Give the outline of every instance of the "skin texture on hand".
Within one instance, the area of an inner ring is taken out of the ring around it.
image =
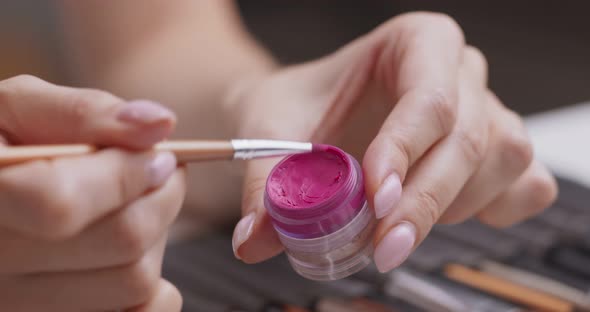
[[[60,23],[69,69],[76,82],[87,84],[126,98],[149,98],[165,104],[177,114],[178,120],[173,136],[179,139],[224,139],[237,137],[236,126],[225,117],[234,113],[224,105],[225,97],[232,97],[226,91],[238,80],[248,77],[264,75],[275,67],[272,57],[249,33],[239,17],[239,7],[231,0],[201,0],[197,1],[141,0],[113,1],[107,2],[100,0],[60,0]],[[240,192],[243,176],[240,164],[227,162],[207,162],[187,166],[187,177],[191,190],[187,193],[183,210],[184,215],[206,227],[214,227],[235,220],[239,215]]]
[[[185,169],[178,169],[174,155],[167,152],[154,153],[145,150],[168,136],[173,130],[176,118],[172,112],[157,103],[143,100],[126,102],[103,91],[56,86],[31,76],[20,76],[0,81],[0,126],[5,144],[36,144],[85,143],[108,147],[90,155],[29,162],[0,169],[0,311],[109,311],[127,309],[131,311],[162,311],[161,307],[168,304],[180,312],[181,300],[177,291],[160,277],[161,265],[169,226],[179,212],[185,192]]]
[[[388,271],[402,263],[413,249],[423,240],[435,223],[457,223],[473,216],[493,226],[507,226],[540,212],[552,202],[556,195],[556,184],[547,169],[533,159],[532,150],[520,117],[506,108],[487,87],[487,64],[482,52],[467,45],[460,27],[448,16],[432,13],[410,13],[396,17],[332,54],[316,61],[285,68],[263,78],[245,83],[232,105],[241,127],[241,136],[300,140],[336,144],[363,160],[367,196],[380,219],[375,238],[375,261],[380,271]],[[236,256],[248,263],[262,261],[279,253],[282,249],[262,202],[266,178],[276,160],[252,161],[247,167],[242,209],[244,217],[234,233],[234,249]]]

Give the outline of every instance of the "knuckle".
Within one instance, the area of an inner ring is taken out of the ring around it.
[[[133,213],[132,209],[127,209],[116,219],[112,234],[114,238],[113,242],[114,246],[127,261],[136,261],[144,256],[151,244],[152,239],[149,238],[154,236],[152,228],[146,217],[138,213]]]
[[[75,120],[84,118],[89,115],[93,108],[96,104],[98,99],[106,97],[107,92],[96,90],[74,90],[65,106],[66,113],[75,118]]]
[[[438,132],[445,135],[451,132],[454,127],[457,120],[458,109],[457,104],[457,93],[450,89],[440,87],[442,88],[428,88],[430,89],[420,88],[412,91],[408,95],[411,99],[419,104],[419,108],[423,113],[424,115],[429,117],[438,129]]]
[[[508,165],[509,167],[522,172],[529,166],[533,159],[533,148],[531,142],[524,135],[512,133],[507,133],[500,138],[499,149],[501,155],[502,163]]]
[[[66,239],[74,235],[77,231],[74,224],[74,212],[76,209],[64,191],[62,194],[58,191],[57,193],[47,194],[43,195],[45,204],[39,211],[37,222],[39,226],[39,232],[43,238],[50,240],[61,240]]]
[[[430,226],[434,225],[438,220],[440,218],[441,212],[443,209],[442,200],[438,194],[436,190],[424,190],[417,193],[417,203],[415,211],[416,215],[422,222]]]
[[[95,112],[98,110],[103,110],[109,108],[113,109],[121,103],[122,101],[106,91],[91,89],[73,89],[71,92],[67,100],[62,102],[62,112],[69,117],[69,121],[78,124],[71,125],[79,128],[83,126],[83,122],[87,122],[89,118],[95,118]]]
[[[28,74],[21,74],[23,75],[18,75],[7,79],[3,81],[0,84],[0,86],[23,87],[40,85],[41,84],[45,84],[46,82],[39,78]]]
[[[467,46],[466,50],[465,48],[464,56],[467,61],[468,62],[477,68],[482,72],[487,72],[488,68],[488,63],[487,59],[484,54],[481,50],[473,46]]]
[[[399,22],[404,25],[412,25],[412,28],[427,27],[438,32],[442,32],[451,38],[460,42],[465,42],[463,30],[457,22],[450,15],[437,12],[429,12],[423,11],[421,12],[414,12],[403,14],[398,17]]]
[[[81,120],[85,118],[89,115],[93,105],[93,102],[91,98],[87,93],[83,92],[75,92],[71,97],[69,102],[64,105],[64,113],[69,116],[75,121]]]
[[[412,148],[410,148],[410,144],[407,139],[405,139],[400,136],[396,138],[391,137],[391,143],[394,147],[393,151],[397,149],[402,157],[402,159],[397,159],[396,162],[403,168],[408,168],[410,164],[414,163],[417,159],[417,155],[414,155]]]
[[[449,35],[463,42],[464,42],[464,34],[462,29],[458,23],[449,15],[442,13],[437,13],[431,12],[433,13],[427,13],[427,17],[424,17],[429,19],[432,26],[437,29],[442,30]]]
[[[109,176],[108,181],[110,182],[113,201],[119,204],[124,204],[136,199],[147,191],[148,189],[160,187],[160,184],[153,186],[151,178],[153,177],[151,165],[155,158],[155,154],[150,152],[140,153],[134,153],[116,148],[109,148],[101,151],[100,156],[105,163],[109,163]]]
[[[134,191],[134,189],[138,189],[139,186],[145,186],[149,184],[147,181],[141,181],[144,183],[133,183],[138,181],[136,177],[135,179],[132,175],[121,172],[121,170],[119,170],[115,173],[115,177],[114,177],[117,188],[116,194],[117,202],[123,203],[129,200],[138,195],[139,191]]]
[[[487,140],[486,135],[484,131],[479,129],[475,129],[471,131],[463,129],[458,129],[453,133],[453,137],[456,143],[466,159],[470,164],[479,165],[483,160],[485,156],[487,145]]]
[[[137,304],[141,304],[149,300],[157,291],[160,275],[158,268],[149,261],[146,256],[144,258],[137,262],[128,266],[121,275],[121,280],[123,284],[123,289],[125,296],[130,303]]]
[[[411,147],[411,138],[402,130],[385,134],[380,134],[378,138],[369,146],[367,153],[380,154],[388,154],[393,155],[392,159],[387,159],[400,168],[406,168],[415,161],[418,155],[414,155],[413,149]]]
[[[536,174],[532,176],[529,182],[530,184],[530,194],[529,215],[534,215],[542,211],[547,208],[556,200],[558,191],[557,186],[554,180],[550,177],[544,174]]]
[[[58,175],[55,182],[48,187],[46,186],[39,189],[34,195],[37,199],[37,208],[34,214],[34,221],[37,233],[43,238],[49,240],[61,240],[66,239],[72,236],[77,232],[75,212],[80,208],[76,203],[76,192],[72,183],[68,183],[67,179],[60,179]],[[38,164],[44,167],[39,170],[47,169],[45,164]]]
[[[35,88],[40,85],[46,83],[42,80],[36,77],[29,75],[21,75],[13,77],[0,81],[0,104],[8,104],[11,98],[16,94],[21,93],[26,89],[31,89]]]
[[[454,126],[457,118],[457,106],[456,95],[446,89],[440,88],[436,88],[423,93],[423,100],[427,109],[433,112],[441,132],[442,133],[446,134],[450,133]]]
[[[147,163],[154,160],[153,155],[149,153],[141,154],[129,154],[129,152],[114,148],[103,150],[101,155],[111,164],[109,170],[113,173],[111,174],[113,185],[113,196],[116,203],[125,203],[134,199],[147,190],[150,186],[150,171],[146,169]]]

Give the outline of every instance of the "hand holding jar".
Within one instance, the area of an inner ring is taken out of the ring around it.
[[[487,65],[484,56],[476,48],[466,45],[462,31],[452,19],[444,15],[428,13],[410,13],[395,18],[332,54],[315,61],[278,70],[266,76],[237,85],[233,105],[243,136],[306,140],[336,145],[361,160],[367,199],[379,220],[373,238],[375,263],[380,271],[388,271],[400,265],[425,237],[435,223],[457,223],[473,217],[493,226],[507,226],[537,213],[549,205],[556,197],[556,185],[551,175],[545,167],[533,159],[532,149],[520,117],[506,108],[487,86]],[[254,161],[247,167],[242,210],[243,216],[234,233],[234,249],[236,256],[249,263],[261,261],[279,253],[283,248],[272,222],[264,204],[267,177],[276,164],[275,160]]]

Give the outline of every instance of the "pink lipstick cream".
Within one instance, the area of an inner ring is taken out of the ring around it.
[[[304,277],[315,280],[334,280],[343,278],[359,271],[370,263],[373,250],[372,239],[376,221],[373,211],[368,206],[364,192],[364,182],[360,165],[354,158],[336,147],[321,145],[315,146],[312,153],[290,155],[273,168],[268,178],[265,191],[265,205],[294,270]]]

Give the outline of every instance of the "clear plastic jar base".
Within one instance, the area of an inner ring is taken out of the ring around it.
[[[373,246],[370,242],[364,249],[355,254],[351,257],[340,261],[323,265],[318,265],[312,266],[307,263],[304,263],[291,256],[287,256],[294,270],[300,275],[311,280],[322,281],[331,281],[341,279],[347,277],[360,271],[372,262]]]

